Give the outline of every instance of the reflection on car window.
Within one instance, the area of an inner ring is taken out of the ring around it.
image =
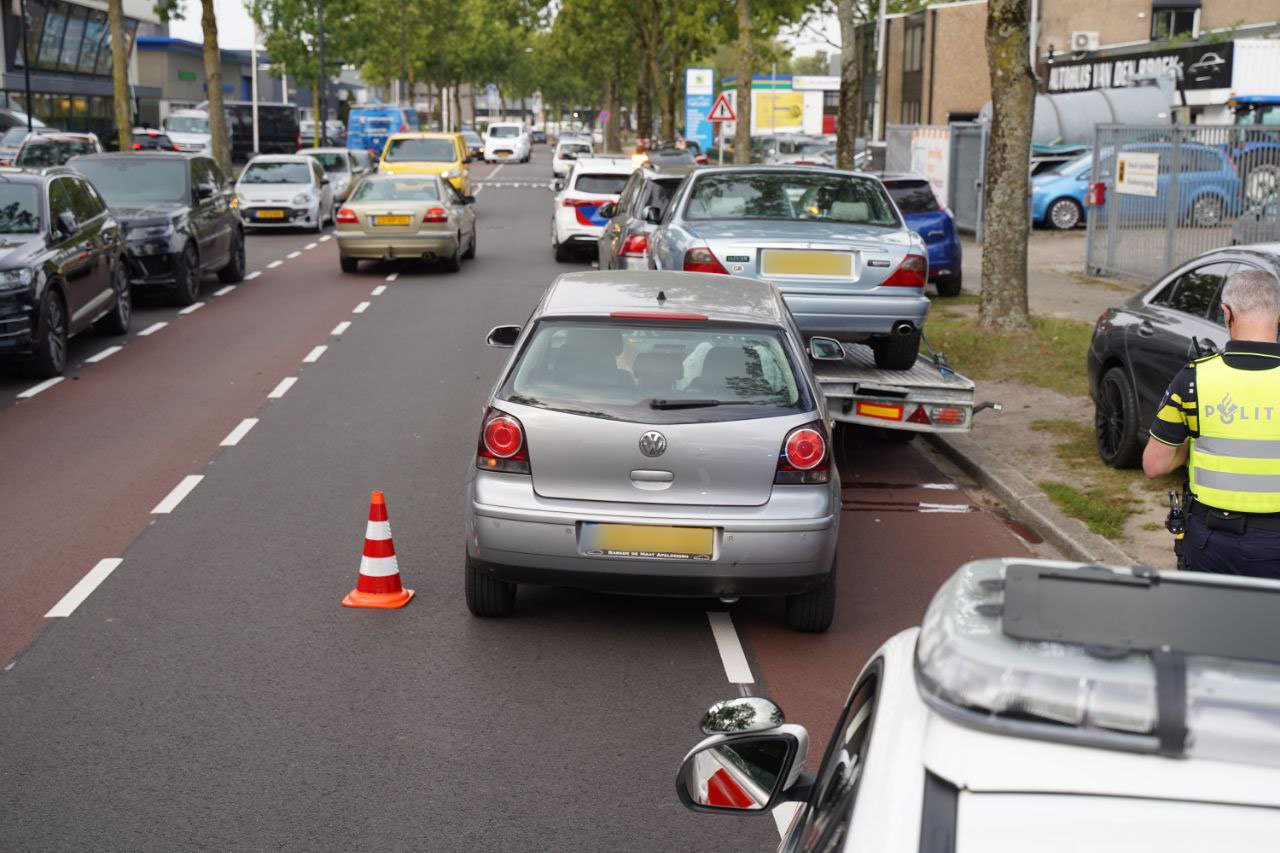
[[[0,185],[0,233],[8,234],[17,233],[38,233],[40,229],[39,210],[37,186],[29,184],[6,183]]]
[[[185,173],[186,166],[182,161],[148,157],[135,159],[131,156],[80,160],[75,163],[75,168],[89,179],[111,206],[133,206],[145,203],[186,201],[189,195]]]
[[[29,167],[47,167],[64,165],[71,157],[82,154],[96,153],[96,149],[90,142],[57,142],[40,140],[24,145],[15,161],[15,165]]]
[[[439,201],[439,196],[435,180],[394,180],[376,179],[363,181],[351,196],[351,201]]]
[[[453,140],[445,139],[392,139],[384,159],[390,162],[452,162],[458,159],[456,146]]]
[[[783,171],[735,172],[707,175],[696,181],[685,209],[685,216],[690,219],[748,219],[803,220],[886,226],[899,226],[899,220],[879,182],[866,178],[841,175]]]
[[[311,184],[313,177],[309,164],[304,162],[256,162],[249,165],[245,170],[240,179],[240,183],[257,184],[281,183],[288,184]]]
[[[1194,269],[1180,276],[1177,280],[1167,303],[1168,307],[1199,317],[1208,317],[1214,308],[1226,277],[1231,268],[1231,264],[1219,263]]]

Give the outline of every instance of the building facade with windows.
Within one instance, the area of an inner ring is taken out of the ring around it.
[[[208,88],[203,59],[203,46],[198,43],[170,37],[140,36],[137,40],[137,75],[140,86],[157,95],[139,105],[139,121],[145,124],[158,125],[172,109],[191,108],[208,99]],[[248,101],[252,98],[252,58],[249,51],[222,49],[221,54],[222,89],[225,100]],[[280,102],[284,101],[281,79],[271,75],[269,60],[265,53],[259,53],[258,94],[260,102]]]
[[[50,125],[67,130],[105,133],[115,125],[110,38],[105,2],[56,0],[15,0],[4,5],[0,20],[4,38],[5,64],[0,82],[5,107],[26,111]],[[130,82],[136,110],[137,104],[159,93],[139,84],[133,47],[137,34],[160,26],[151,0],[122,0],[126,21],[126,46],[130,61]],[[29,71],[30,101],[25,87]]]

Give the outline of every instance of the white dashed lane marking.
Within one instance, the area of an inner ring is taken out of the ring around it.
[[[206,303],[202,301],[193,304],[182,309],[177,312],[180,315],[187,315],[197,310],[205,305]],[[214,295],[219,295],[215,293]]]
[[[64,618],[70,616],[78,607],[123,561],[121,558],[107,558],[101,560],[74,586],[63,597],[54,607],[45,614],[46,618]]]
[[[312,242],[307,244],[304,248],[306,250],[311,250],[317,247],[318,243],[316,242]]]
[[[707,614],[715,642],[719,651],[727,678],[730,683],[742,685],[754,683],[754,679],[729,612],[721,611],[709,611]]]
[[[274,269],[280,267],[284,261],[276,260],[271,262],[267,266],[268,269]]]
[[[294,251],[289,253],[286,257],[286,259],[294,259],[300,256],[301,252],[299,251]]]
[[[373,296],[377,296],[383,294],[386,290],[386,285],[379,285],[372,289],[371,294]]]
[[[397,272],[393,272],[388,274],[385,280],[388,282],[393,282],[398,279],[399,273]]]
[[[254,418],[246,418],[238,425],[220,442],[220,446],[227,447],[237,445],[244,436],[258,423],[258,419]]]
[[[227,285],[213,292],[213,297],[222,296],[230,293],[236,289],[236,285]]]
[[[353,309],[353,313],[362,313],[369,307],[371,303],[367,301],[364,301],[360,303]]]
[[[331,239],[331,235],[327,235],[322,236],[319,238],[319,242],[326,242],[330,240]]]
[[[54,386],[63,381],[66,377],[58,376],[44,381],[17,394],[17,398],[30,398]]]
[[[245,277],[245,281],[251,281],[257,278],[261,275],[261,271],[254,271],[249,273]]]
[[[342,335],[351,325],[351,321],[342,321],[334,327],[335,328],[331,331],[331,335],[336,336]]]
[[[115,345],[106,348],[99,352],[85,359],[85,364],[91,364],[99,362],[122,350],[123,346]]]
[[[142,337],[149,336],[169,325],[164,321],[154,323],[154,324],[139,332],[137,336]]]
[[[203,479],[203,475],[188,475],[152,510],[152,514],[164,514],[171,513],[181,502]]]
[[[304,357],[303,362],[306,363],[315,363],[327,349],[327,345],[320,345],[315,347]]]
[[[278,399],[284,396],[293,385],[298,381],[296,377],[291,376],[283,379],[268,395],[268,399]]]

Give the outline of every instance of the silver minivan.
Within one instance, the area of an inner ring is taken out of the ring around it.
[[[840,483],[832,455],[830,424],[801,337],[776,287],[765,281],[730,276],[644,271],[601,271],[562,275],[549,288],[524,327],[500,326],[489,332],[488,344],[515,348],[487,403],[466,488],[466,594],[468,606],[478,617],[510,614],[519,582],[615,592],[678,596],[786,596],[787,623],[796,630],[818,632],[828,629],[834,612]],[[818,357],[840,348],[834,340],[817,338],[809,346]]]

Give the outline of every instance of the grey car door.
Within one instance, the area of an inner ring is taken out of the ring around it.
[[[448,209],[450,217],[457,223],[459,236],[459,252],[466,251],[466,247],[471,245],[475,239],[475,216],[473,207],[466,203],[464,195],[448,180],[441,179],[440,183],[444,190],[444,200]]]

